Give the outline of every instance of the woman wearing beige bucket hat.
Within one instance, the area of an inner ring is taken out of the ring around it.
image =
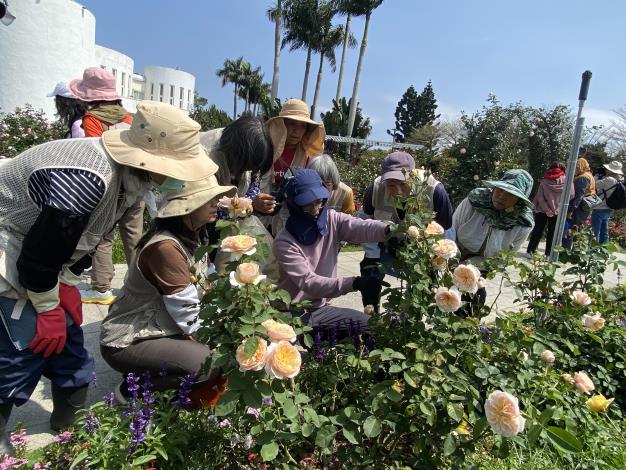
[[[150,229],[139,242],[137,255],[130,267],[122,290],[102,324],[100,341],[102,356],[109,365],[120,372],[140,375],[146,371],[151,373],[156,390],[176,388],[182,377],[191,374],[197,377],[191,395],[191,401],[211,403],[219,397],[220,375],[218,369],[203,373],[203,365],[212,353],[207,346],[192,340],[190,336],[200,328],[199,304],[203,294],[202,289],[193,284],[193,279],[200,280],[211,271],[207,255],[197,263],[193,254],[200,245],[200,231],[203,226],[216,220],[218,199],[223,196],[232,197],[236,192],[235,186],[220,186],[214,175],[207,179],[186,184],[183,189],[167,194]],[[118,389],[118,398],[123,400],[128,394],[123,383]]]
[[[276,204],[275,195],[280,186],[284,176],[288,173],[306,167],[310,159],[323,153],[325,134],[324,125],[311,119],[308,106],[303,100],[291,99],[285,102],[278,116],[270,119],[267,123],[274,147],[274,166],[261,180],[261,193],[259,197],[270,211]],[[265,218],[264,222],[271,230],[274,236],[282,229],[289,213],[284,205],[279,212],[272,217]]]
[[[207,157],[199,143],[199,125],[173,106],[164,103],[142,102],[130,130],[109,130],[101,138],[71,139],[52,141],[26,150],[0,167],[0,237],[3,241],[0,262],[0,357],[9,357],[10,361],[0,361],[0,442],[12,406],[26,403],[44,371],[52,382],[53,412],[50,423],[55,430],[70,425],[77,409],[82,407],[93,370],[93,359],[84,347],[80,295],[76,287],[81,273],[90,263],[90,255],[103,236],[111,230],[124,210],[144,195],[149,185],[203,179],[214,173],[217,168]]]
[[[615,192],[622,188],[618,186],[623,178],[622,162],[617,161],[613,161],[602,166],[604,176],[600,175],[596,178],[596,191],[602,202],[593,208],[591,220],[595,238],[599,243],[606,244],[609,240],[609,236],[608,225],[613,212],[614,207],[618,208],[619,204],[615,205],[611,203],[616,199]]]

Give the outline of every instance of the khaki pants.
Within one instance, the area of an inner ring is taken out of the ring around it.
[[[110,289],[112,280],[115,273],[112,258],[112,248],[114,237],[114,228],[109,233],[105,235],[97,247],[92,259],[91,280],[92,288],[102,292]],[[126,258],[128,264],[130,263],[135,252],[137,244],[141,238],[143,231],[143,215],[145,204],[142,200],[129,207],[119,220],[117,224],[119,228],[121,238]]]

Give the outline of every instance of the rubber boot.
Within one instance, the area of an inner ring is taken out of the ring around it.
[[[211,408],[215,406],[222,395],[225,393],[228,379],[220,375],[216,378],[209,381],[198,383],[194,385],[189,395],[189,398],[191,402],[190,406],[192,409]]]
[[[71,426],[74,422],[76,413],[79,409],[83,408],[87,397],[88,385],[76,388],[62,388],[58,387],[53,384],[52,387],[53,411],[50,420],[50,425],[52,429],[58,432]]]
[[[13,407],[13,403],[2,403],[0,406],[0,457],[3,455],[11,456],[15,456],[15,451],[10,442],[8,438],[7,431],[7,424]]]

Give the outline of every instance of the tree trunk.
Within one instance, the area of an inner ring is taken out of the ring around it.
[[[257,107],[258,103],[256,101],[253,106],[253,112],[252,114],[253,116],[257,116]]]
[[[307,90],[308,86],[308,79],[310,70],[311,62],[311,52],[312,54],[311,48],[307,48],[307,57],[306,62],[304,79],[301,100],[306,101]]]
[[[353,89],[348,122],[348,137],[352,137],[353,128],[356,115],[356,111],[360,81],[360,77],[362,69],[364,56],[367,43],[368,28],[371,15],[371,12],[367,12],[366,18],[357,67]]]
[[[336,96],[335,101],[339,102],[341,95],[342,84],[346,54],[347,50],[348,40],[350,32],[351,14],[348,14],[346,19],[345,32],[341,59],[339,71],[337,87]]]
[[[237,104],[238,86],[236,82],[234,85],[234,103],[233,120],[237,119],[236,118],[237,110]]]
[[[277,0],[277,16],[275,20],[275,38],[274,51],[274,65],[272,82],[271,89],[271,103],[275,103],[274,102],[278,95],[279,75],[279,69],[281,37],[282,18],[281,1],[283,0]]]
[[[250,109],[249,91],[249,87],[248,89],[247,87],[246,92],[245,106],[245,110],[247,113]]]
[[[324,58],[324,53],[320,53],[320,61],[318,71],[314,96],[313,103],[311,107],[311,119],[315,121],[316,110],[320,91],[322,78]]]

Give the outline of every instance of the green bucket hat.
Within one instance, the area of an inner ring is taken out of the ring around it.
[[[507,171],[506,171],[500,180],[493,180],[485,181],[484,185],[489,188],[498,188],[516,196],[527,203],[533,205],[529,198],[533,185],[533,179],[527,171],[520,169],[512,169]]]

